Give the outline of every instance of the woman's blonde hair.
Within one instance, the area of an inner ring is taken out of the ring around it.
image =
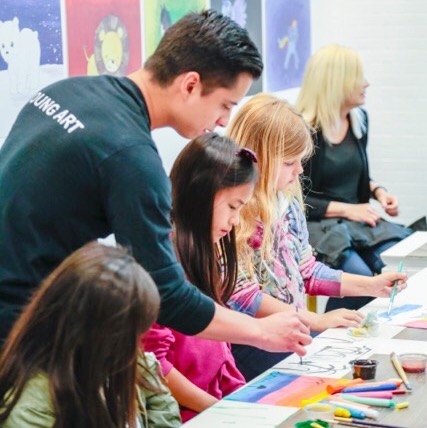
[[[252,252],[248,245],[248,240],[256,230],[256,221],[261,220],[264,230],[261,252],[263,258],[269,258],[273,237],[271,227],[277,217],[278,207],[278,197],[275,185],[280,166],[283,161],[293,159],[303,154],[306,158],[312,154],[313,148],[311,129],[298,111],[286,101],[272,95],[260,93],[256,95],[241,107],[233,118],[227,130],[227,135],[238,143],[241,147],[245,147],[254,151],[258,158],[259,178],[256,185],[253,198],[243,207],[241,213],[240,224],[237,229],[237,242],[239,258],[248,270],[252,273],[251,262]],[[295,184],[289,189],[285,193],[288,198],[297,197],[302,204],[301,183],[297,180]]]
[[[352,49],[335,44],[331,44],[320,49],[311,57],[307,64],[301,89],[296,104],[297,109],[302,113],[307,122],[317,129],[321,129],[327,133],[336,126],[340,117],[340,110],[352,92],[363,84],[364,78],[363,65],[359,54]]]

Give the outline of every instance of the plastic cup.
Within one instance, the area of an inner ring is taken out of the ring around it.
[[[352,367],[353,373],[353,378],[360,378],[364,380],[368,380],[375,379],[376,369],[378,364],[378,360],[366,359],[359,359],[350,361]]]
[[[311,403],[304,406],[304,410],[307,415],[308,419],[314,420],[318,419],[323,420],[333,419],[335,410],[334,406],[328,404],[318,403]]]
[[[410,373],[421,373],[426,370],[427,356],[426,354],[418,353],[408,353],[399,355],[399,358],[401,365],[405,372]]]

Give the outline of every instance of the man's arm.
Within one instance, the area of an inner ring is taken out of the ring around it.
[[[305,355],[306,351],[304,347],[313,341],[309,335],[309,328],[306,322],[301,315],[296,313],[282,312],[278,313],[262,318],[254,318],[225,308],[215,304],[215,313],[212,321],[198,336],[208,339],[226,341],[238,344],[247,344],[253,346],[272,352],[295,352],[299,355]]]
[[[186,334],[199,334],[204,338],[242,344],[247,344],[271,351],[290,351],[305,355],[304,346],[311,342],[307,327],[297,315],[276,314],[258,320],[216,305],[185,279],[184,273],[176,258],[170,236],[171,227],[169,219],[171,199],[170,194],[170,184],[155,148],[148,145],[135,144],[104,161],[100,169],[103,196],[107,208],[108,216],[117,240],[122,245],[130,247],[135,258],[150,274],[158,287],[161,298],[160,323]]]
[[[215,311],[213,301],[186,280],[183,269],[177,260],[170,236],[171,231],[170,216],[171,204],[170,183],[155,147],[149,141],[132,144],[104,160],[99,168],[101,194],[104,204],[107,218],[118,243],[130,249],[134,257],[149,273],[156,284],[161,298],[160,314],[158,320],[161,324],[190,335],[199,333],[211,322]]]

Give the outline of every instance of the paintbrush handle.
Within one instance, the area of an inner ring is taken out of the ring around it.
[[[363,426],[383,428],[404,428],[404,427],[386,424],[382,423],[363,421],[356,420],[352,418],[333,417],[335,418],[333,419],[337,421],[341,424],[345,425],[349,424],[353,424],[347,426],[356,426],[358,427]]]
[[[396,371],[401,378],[405,385],[407,389],[412,389],[412,387],[405,373],[395,352],[392,352],[390,355],[391,361]]]
[[[396,280],[393,285],[390,297],[390,300],[388,310],[388,314],[390,313],[394,300],[396,294],[397,288],[398,280]],[[401,260],[398,267],[398,270],[397,270],[399,273],[402,272],[403,267],[403,263]]]
[[[303,364],[303,360],[301,356],[299,357],[300,361],[301,366]],[[296,310],[297,314],[298,312],[298,306],[295,306]]]

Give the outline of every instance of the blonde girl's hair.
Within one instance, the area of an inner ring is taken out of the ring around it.
[[[248,241],[255,231],[257,219],[262,222],[264,230],[261,248],[261,256],[268,261],[273,241],[272,226],[277,217],[278,209],[278,195],[275,186],[280,166],[283,161],[294,159],[304,153],[304,157],[308,157],[312,154],[313,148],[311,129],[300,113],[286,101],[269,94],[260,93],[256,95],[243,105],[234,116],[227,130],[227,135],[243,147],[249,148],[256,153],[258,158],[259,178],[256,185],[253,198],[242,208],[240,222],[237,228],[237,243],[239,259],[244,265],[247,271],[253,274],[252,263],[252,250],[249,246]],[[297,197],[302,205],[302,192],[300,183],[298,179],[295,184],[284,193],[288,198]]]
[[[321,129],[327,135],[336,127],[340,117],[340,110],[352,92],[364,83],[364,74],[362,62],[360,56],[355,50],[335,44],[330,44],[317,51],[310,59],[307,64],[302,85],[296,104],[297,109],[302,113],[304,117],[316,130]]]

